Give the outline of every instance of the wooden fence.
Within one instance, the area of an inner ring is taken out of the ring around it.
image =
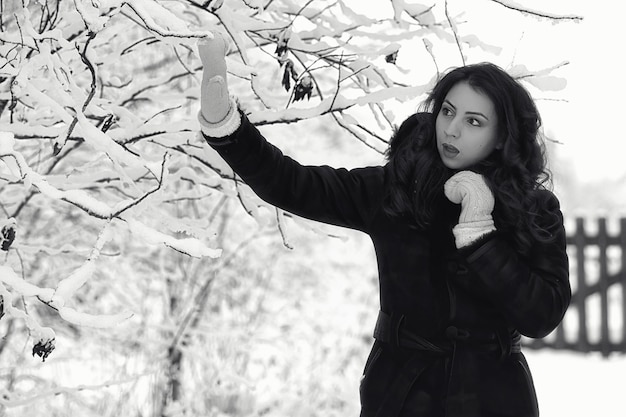
[[[570,279],[573,294],[570,306],[561,325],[545,339],[532,339],[524,338],[523,343],[525,347],[533,349],[545,348],[564,349],[582,352],[599,352],[605,357],[614,352],[626,353],[626,218],[619,219],[617,233],[609,233],[606,218],[596,219],[595,233],[589,233],[584,227],[590,223],[581,218],[576,218],[571,233],[566,223],[568,252],[570,260]]]

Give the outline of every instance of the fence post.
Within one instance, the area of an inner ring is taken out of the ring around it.
[[[577,217],[574,239],[576,250],[577,280],[577,296],[576,301],[578,313],[578,321],[579,325],[578,332],[578,347],[581,352],[589,352],[589,346],[586,321],[586,306],[587,288],[585,268],[585,253],[586,237],[584,227],[584,219],[581,217]]]
[[[600,298],[601,320],[601,336],[600,334],[601,352],[604,357],[608,357],[610,353],[609,324],[608,307],[608,296],[609,284],[608,279],[607,252],[608,244],[606,221],[605,216],[598,219],[598,236],[599,258],[599,278],[598,285]]]
[[[626,351],[626,217],[622,217],[620,221],[619,239],[621,251],[621,280],[622,298],[621,302],[622,314],[622,332],[621,345],[623,350]]]

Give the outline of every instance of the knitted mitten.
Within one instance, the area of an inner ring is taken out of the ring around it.
[[[469,171],[461,171],[452,176],[444,185],[444,191],[447,198],[452,202],[457,204],[461,203],[461,211],[458,224],[453,229],[457,248],[461,248],[469,245],[492,231],[496,230],[491,213],[494,209],[495,201],[492,193],[485,181],[482,175]]]
[[[198,43],[198,51],[203,67],[203,74],[201,88],[201,107],[198,117],[202,130],[207,136],[216,137],[222,137],[231,134],[239,127],[241,121],[235,100],[229,96],[225,58],[227,47],[225,40],[219,33],[213,32],[213,38],[203,40]]]

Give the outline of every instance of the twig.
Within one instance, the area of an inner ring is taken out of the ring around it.
[[[458,34],[456,25],[451,18],[448,11],[448,1],[446,0],[445,3],[445,14],[448,22],[451,28],[458,48],[461,58],[463,66],[467,65],[466,64],[465,56],[464,56],[462,48]]]
[[[283,244],[287,249],[292,250],[295,248],[288,242],[285,231],[283,223],[283,216],[280,209],[279,208],[275,208],[277,224],[278,229],[282,239]]]
[[[135,91],[128,97],[122,101],[118,106],[123,107],[129,103],[135,100],[139,100],[138,96],[143,93],[152,89],[161,87],[165,84],[169,83],[182,77],[189,76],[190,74],[186,72],[175,74],[166,79],[157,79],[153,81],[149,84]]]
[[[90,72],[91,76],[91,80],[90,89],[89,93],[82,106],[82,110],[85,111],[87,107],[95,95],[97,87],[97,79],[96,70],[94,66],[91,62],[87,57],[87,51],[90,43],[95,37],[97,33],[91,32],[89,34],[82,53],[80,55],[82,62],[86,65]]]
[[[236,189],[238,201],[239,201],[242,207],[249,216],[254,217],[252,209],[250,209],[242,196],[241,192],[239,188],[240,187],[237,180],[236,179],[236,175],[233,174],[232,179],[235,185],[235,189]]]
[[[388,140],[384,139],[383,137],[379,135],[375,132],[358,123],[355,126],[366,132],[369,135],[384,144],[387,145],[389,144]],[[389,125],[393,128],[393,126],[390,120],[385,116],[385,119]],[[378,107],[379,110],[382,114],[382,108]]]
[[[539,12],[521,8],[517,6],[509,4],[502,0],[490,0],[493,2],[499,4],[505,8],[526,14],[558,21],[563,20],[582,21],[584,17],[572,15],[567,16],[561,15],[557,15],[543,12]]]
[[[436,5],[436,3],[431,6],[425,9],[421,12],[417,14],[412,14],[408,13],[405,9],[405,11],[410,17],[416,21],[421,25],[423,24],[417,18],[431,11]]]
[[[121,56],[131,52],[132,48],[133,48],[146,41],[149,45],[153,43],[157,43],[158,41],[155,36],[150,36],[142,39],[140,39],[129,45],[124,48],[119,54]]]
[[[342,81],[341,76],[341,65],[339,65],[338,69],[337,86],[336,91],[335,91],[331,102],[329,107],[329,111],[333,109],[336,100],[339,94],[340,89],[340,85]],[[343,52],[342,50],[341,56],[343,59]],[[342,59],[340,59],[340,64],[342,61]]]
[[[259,92],[258,92],[254,82],[255,75],[251,74],[249,80],[252,92],[266,109],[270,109],[271,107],[265,101]],[[247,34],[248,38],[256,45],[261,52],[274,58],[274,56],[266,51],[261,47],[265,45],[260,44],[249,34]],[[242,53],[238,53],[242,59],[242,62],[246,65],[248,65],[247,60],[244,59]],[[260,37],[264,39],[264,38],[257,34],[252,31],[249,33],[253,33]],[[240,45],[237,45],[238,50]],[[229,32],[227,28],[227,30],[230,35],[230,30]]]
[[[302,6],[295,15],[291,22],[288,26],[291,26],[297,17],[299,17],[304,10],[311,4],[316,0],[308,0],[307,3]],[[330,6],[329,6],[327,7],[332,7]]]
[[[95,67],[87,57],[87,52],[90,42],[95,38],[96,34],[95,32],[90,32],[89,34],[82,53],[79,53],[81,60],[87,67],[91,75],[91,81],[90,90],[82,106],[82,111],[84,112],[95,95],[97,88],[97,76]],[[54,148],[53,152],[56,156],[64,146],[78,122],[78,116],[75,116],[65,134],[54,142]],[[76,47],[78,50],[78,45]]]
[[[425,48],[431,57],[435,66],[437,74],[437,79],[441,78],[440,77],[440,70],[436,59],[432,49],[432,43],[428,40],[424,38],[422,38]]]
[[[192,159],[197,161],[205,167],[211,170],[215,173],[221,178],[231,180],[236,183],[242,183],[244,182],[235,176],[228,174],[226,174],[221,170],[215,167],[208,162],[196,155],[186,153],[182,146],[168,147],[157,142],[151,142],[186,155]]]
[[[175,54],[178,61],[181,65],[188,73],[188,74],[193,75],[196,73],[188,67],[183,61],[181,56],[179,55],[178,51],[175,46],[172,46],[173,49]]]
[[[370,144],[356,132],[349,126],[342,121],[337,115],[335,112],[331,113],[333,117],[338,124],[340,126],[345,129],[353,136],[362,143],[369,148],[380,154],[384,154],[384,151],[382,151]]]
[[[112,218],[119,217],[122,213],[130,208],[139,204],[149,196],[160,190],[163,184],[163,180],[165,169],[165,165],[169,155],[167,152],[163,156],[163,160],[162,160],[160,177],[158,181],[157,187],[145,193],[144,195],[128,204],[124,207],[113,213],[110,217]]]
[[[130,2],[124,2],[124,4],[130,8],[142,22],[144,28],[163,37],[168,37],[185,39],[190,38],[196,38],[201,39],[206,37],[206,33],[185,32],[174,32],[169,30],[165,30],[157,27],[150,23],[147,18],[142,15]],[[130,19],[133,18],[130,16],[126,16]]]
[[[517,80],[522,80],[526,78],[530,78],[537,77],[537,76],[547,74],[559,68],[569,65],[571,63],[568,61],[564,61],[560,63],[549,68],[544,69],[540,71],[533,73],[519,75],[514,77]]]
[[[149,121],[150,121],[158,116],[167,112],[170,111],[182,108],[182,105],[176,105],[178,106],[174,106],[166,108],[160,110],[143,121],[142,125],[147,125]],[[187,132],[192,130],[190,129],[185,129],[180,131],[181,132]],[[163,133],[167,133],[164,131],[156,133],[154,133],[150,134],[153,135]],[[128,140],[127,143],[129,142]]]
[[[224,28],[235,45],[237,49],[238,54],[241,59],[243,64],[249,66],[248,60],[243,52],[244,48],[238,43],[231,28],[227,25],[218,13],[216,13],[217,18]],[[250,86],[253,92],[260,102],[266,109],[270,109],[271,107],[264,99],[261,94],[259,94],[255,85],[255,75],[251,73],[250,80]],[[248,34],[248,38],[252,39],[251,38]]]

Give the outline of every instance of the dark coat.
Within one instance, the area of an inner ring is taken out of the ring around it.
[[[528,417],[538,415],[537,402],[532,379],[526,362],[519,350],[519,333],[533,338],[546,336],[561,322],[571,297],[564,230],[558,200],[549,191],[542,191],[549,201],[548,212],[557,215],[560,222],[549,231],[557,237],[554,244],[535,244],[528,257],[519,256],[505,233],[496,232],[461,252],[455,248],[452,228],[458,221],[460,207],[442,198],[436,219],[429,230],[421,230],[404,221],[386,215],[382,209],[389,178],[387,166],[361,168],[349,170],[324,166],[306,167],[287,157],[266,141],[255,127],[242,115],[242,125],[233,135],[222,139],[204,138],[262,199],[285,210],[306,218],[363,231],[371,237],[377,255],[380,289],[380,308],[387,319],[385,333],[392,337],[376,340],[366,364],[361,385],[362,417],[427,416],[505,416]],[[443,350],[406,348],[398,335],[407,332],[436,346],[443,346]]]

